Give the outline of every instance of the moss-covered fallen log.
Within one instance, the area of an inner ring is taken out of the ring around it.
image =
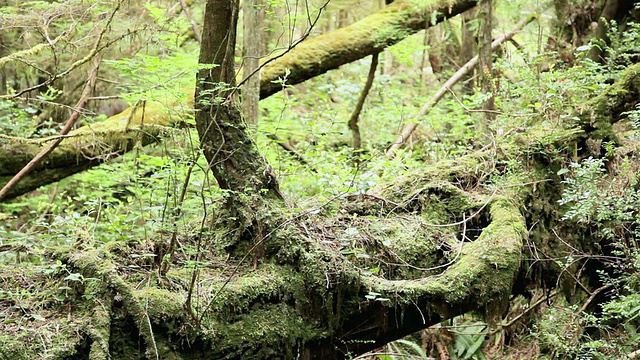
[[[0,267],[0,288],[5,290],[0,305],[10,321],[4,321],[0,337],[0,357],[33,358],[45,353],[53,358],[91,357],[142,358],[157,355],[162,358],[271,358],[275,356],[309,358],[346,358],[461,313],[476,311],[490,315],[500,314],[511,295],[528,286],[540,286],[541,279],[523,259],[532,255],[524,252],[530,245],[540,252],[552,254],[556,233],[550,234],[550,227],[557,227],[558,196],[561,183],[554,165],[544,154],[560,155],[551,148],[563,148],[606,127],[593,119],[605,122],[608,115],[597,115],[606,110],[620,115],[627,99],[635,95],[635,65],[615,84],[587,103],[572,129],[531,127],[527,131],[496,140],[497,151],[480,152],[419,169],[360,196],[349,196],[337,213],[291,216],[275,226],[265,241],[265,256],[254,270],[252,262],[208,250],[200,261],[209,265],[197,268],[198,282],[191,282],[195,270],[188,257],[178,258],[164,277],[158,274],[159,261],[144,254],[161,252],[162,238],[155,243],[121,242],[86,250],[80,238],[72,249],[51,254],[47,258],[61,262]],[[69,287],[63,300],[50,294],[61,285]],[[525,152],[528,163],[513,161],[507,164],[502,156],[516,158]],[[196,238],[182,240],[182,246],[195,246]],[[466,233],[471,225],[482,230],[478,235]],[[10,289],[19,288],[31,289],[28,296]],[[70,272],[83,281],[68,282]],[[212,234],[224,242],[226,234]],[[550,276],[556,281],[560,268]]]
[[[623,73],[618,80],[599,95],[586,102],[583,107],[577,109],[579,120],[578,125],[584,129],[589,133],[589,137],[602,140],[616,140],[616,135],[613,133],[612,126],[622,118],[626,118],[625,113],[635,109],[640,97],[640,63],[629,66]]]
[[[6,200],[36,189],[97,165],[111,158],[121,155],[137,146],[143,146],[160,140],[176,120],[184,118],[185,111],[189,112],[192,108],[177,106],[172,108],[158,103],[151,103],[146,105],[141,103],[103,121],[93,124],[86,125],[70,132],[58,146],[32,171],[7,193]],[[35,140],[0,136],[0,186],[5,184],[46,146],[53,137]]]
[[[379,52],[412,34],[435,25],[450,17],[454,16],[474,7],[479,2],[475,0],[401,0],[394,2],[383,9],[349,26],[303,41],[284,55],[268,62],[261,72],[260,97],[265,98],[283,89],[283,86],[297,84],[340,66]]]
[[[22,303],[10,295],[1,304],[3,309],[18,305],[23,307],[21,312],[6,312],[17,318],[26,317],[20,341],[9,341],[11,327],[0,336],[0,355],[26,359],[45,352],[53,358],[73,357],[135,359],[144,358],[283,358],[320,359],[343,358],[360,353],[453,316],[473,310],[495,313],[507,303],[520,263],[523,242],[527,235],[517,201],[483,191],[469,192],[447,181],[471,173],[481,165],[481,155],[416,172],[398,181],[398,187],[411,182],[416,186],[401,196],[384,187],[366,196],[355,197],[345,204],[342,217],[326,214],[299,216],[289,219],[266,239],[265,257],[256,270],[250,263],[209,252],[200,261],[215,265],[198,268],[199,279],[206,279],[193,292],[189,291],[194,270],[185,259],[178,259],[166,276],[157,276],[158,261],[140,255],[149,252],[149,244],[112,242],[95,249],[84,249],[82,239],[68,249],[52,254],[52,258],[60,261],[57,271],[48,276],[42,276],[51,265],[31,266],[34,276],[26,275],[22,266],[0,268],[1,288],[13,289],[15,275],[42,293],[33,294],[33,298],[43,298],[47,288],[58,287],[70,273],[82,281],[72,281],[63,300],[45,299],[39,304]],[[464,228],[455,222],[459,213],[469,213],[485,219],[487,223],[478,239],[465,238]],[[401,207],[380,216],[380,205],[371,199],[384,200],[386,196]],[[404,269],[389,264],[401,260],[413,267]],[[57,323],[78,336],[69,336],[66,330],[54,330]],[[442,227],[431,222],[454,225]]]

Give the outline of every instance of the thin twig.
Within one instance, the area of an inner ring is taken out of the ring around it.
[[[67,121],[60,133],[61,136],[66,135],[70,131],[80,115],[80,111],[85,107],[91,92],[94,86],[98,71],[100,62],[100,59],[97,55],[94,59],[94,66],[84,87],[82,95],[73,112]],[[6,184],[0,191],[0,202],[5,197],[8,192],[12,188],[32,170],[49,154],[62,142],[63,138],[64,137],[59,137],[42,150]]]
[[[310,23],[309,28],[301,37],[294,41],[291,45],[287,47],[285,51],[277,55],[270,58],[263,63],[256,69],[239,82],[229,96],[233,95],[249,78],[261,70],[267,65],[272,62],[282,57],[295,48],[299,44],[308,38],[311,33],[312,28],[313,29],[320,18],[320,16],[325,9],[329,4],[330,0],[328,0],[317,9],[318,14],[314,20]]]
[[[400,135],[387,151],[385,155],[389,158],[393,158],[397,150],[404,145],[405,141],[410,138],[411,135],[417,127],[421,118],[428,114],[432,109],[452,86],[456,84],[461,78],[476,66],[479,61],[478,56],[475,56],[464,65],[450,78],[449,78],[413,118],[411,122],[405,125]],[[511,38],[520,31],[522,27],[534,20],[536,16],[531,15],[521,21],[516,25],[516,29],[507,33],[493,41],[491,45],[492,49],[496,49],[503,43]]]
[[[182,213],[182,208],[184,205],[184,201],[190,180],[194,164],[191,164],[188,169],[183,182],[181,191],[180,196],[175,206],[174,214],[173,219],[173,230],[171,239],[169,247],[167,253],[169,257],[166,262],[162,259],[160,271],[160,276],[165,276],[170,269],[171,265],[175,258],[175,252],[177,245],[178,228],[177,224]]]
[[[72,71],[88,62],[98,54],[104,46],[101,46],[102,40],[106,32],[110,30],[110,25],[115,15],[120,8],[124,0],[120,0],[114,9],[111,13],[99,35],[95,45],[86,56],[70,65],[67,69],[51,77],[47,80],[36,85],[21,90],[9,95],[0,96],[0,99],[14,99],[26,93],[48,85],[62,77],[66,76]]]
[[[614,284],[607,284],[603,286],[602,286],[591,293],[589,297],[580,308],[579,312],[584,312],[590,304],[595,298],[596,296],[606,289],[610,288]]]
[[[198,43],[200,44],[202,41],[202,36],[197,24],[192,16],[188,6],[185,1],[186,0],[179,0],[180,4],[182,7],[184,13],[188,20],[191,25],[194,32],[194,36]]]
[[[28,49],[23,50],[15,53],[10,54],[4,57],[0,58],[0,67],[4,66],[7,62],[16,61],[26,62],[20,57],[27,56],[32,56],[49,47],[53,48],[54,45],[60,40],[66,37],[70,33],[72,32],[73,28],[68,30],[63,31],[59,36],[54,39],[49,41],[45,44],[46,43],[36,45]],[[72,25],[75,26],[75,23]]]
[[[521,313],[512,319],[507,322],[501,323],[497,328],[490,331],[488,335],[490,336],[503,329],[511,326],[528,313],[534,310],[538,306],[552,297],[556,296],[558,293],[557,291],[553,291],[549,296],[543,296],[539,299],[533,304],[532,304],[526,309]]]
[[[267,137],[272,140],[273,140],[281,147],[289,153],[299,162],[304,165],[309,165],[309,164],[304,157],[292,144],[279,137],[276,133],[267,133]],[[311,167],[311,172],[317,172],[316,168]]]

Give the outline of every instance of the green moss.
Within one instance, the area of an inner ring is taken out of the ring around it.
[[[217,321],[226,321],[233,318],[236,314],[248,311],[253,304],[264,302],[278,302],[291,300],[292,294],[299,293],[304,286],[300,281],[299,277],[289,271],[287,267],[279,267],[269,264],[263,264],[257,271],[248,273],[238,277],[232,282],[225,284],[226,276],[219,277],[206,292],[216,297],[210,298],[205,302],[210,309],[208,313]]]
[[[634,104],[640,93],[640,64],[635,64],[627,68],[616,82],[599,95],[585,103],[584,107],[580,109],[580,126],[587,128],[594,128],[595,130],[590,136],[596,139],[607,139],[618,140],[612,129],[611,125],[620,119],[622,112],[632,110],[629,104]]]
[[[221,326],[212,328],[212,335],[208,340],[215,350],[216,358],[222,359],[245,358],[257,359],[280,358],[295,358],[306,342],[315,340],[322,335],[322,331],[306,321],[300,313],[285,304],[264,304],[248,313],[241,316],[235,322]],[[288,352],[282,354],[283,349]]]
[[[106,360],[110,358],[109,347],[111,328],[111,308],[112,298],[103,296],[109,293],[104,283],[96,281],[88,281],[85,287],[84,297],[87,299],[100,299],[100,301],[94,301],[87,314],[84,314],[90,323],[85,327],[84,331],[89,334],[92,341],[89,353],[90,360]]]
[[[383,9],[353,24],[302,42],[282,56],[272,61],[263,69],[261,81],[261,97],[267,96],[281,89],[282,85],[277,83],[278,79],[286,79],[288,83],[295,84],[339,66],[378,52],[410,35],[431,25],[432,14],[436,13],[437,22],[441,21],[446,17],[452,16],[474,6],[473,2],[453,2],[449,0],[443,0],[419,1],[415,0],[407,1],[400,0],[394,2]]]
[[[70,322],[60,319],[47,319],[46,323],[37,323],[37,320],[27,320],[28,322],[21,324],[22,330],[17,332],[11,331],[9,333],[5,327],[0,335],[0,359],[23,360],[27,360],[48,358],[57,359],[72,357],[77,351],[76,346],[84,340],[82,336],[82,327],[77,323]]]
[[[174,320],[184,317],[180,314],[185,314],[183,306],[185,300],[178,294],[164,289],[154,288],[145,288],[140,290],[135,291],[134,294],[138,302],[144,305],[147,312],[147,316],[155,323],[164,324],[169,320]]]
[[[136,146],[143,146],[157,141],[167,131],[167,127],[179,120],[185,118],[192,107],[176,106],[151,102],[145,106],[134,106],[103,121],[83,126],[70,132],[53,151],[28,174],[7,194],[7,198],[11,198],[64,178],[100,163],[101,159],[106,160],[105,154],[111,155],[129,151]],[[0,186],[7,182],[30,161],[53,141],[56,137],[33,140],[16,138],[0,137]]]
[[[473,304],[473,308],[491,308],[504,306],[508,300],[512,285],[520,265],[523,242],[527,235],[524,219],[515,205],[505,198],[497,197],[490,204],[491,223],[483,231],[479,238],[473,242],[465,244],[458,260],[438,277],[430,277],[417,280],[407,280],[391,281],[374,278],[364,279],[369,287],[375,291],[385,294],[398,294],[397,301],[403,302],[411,298],[422,296],[432,297],[435,304],[444,302],[453,307]]]
[[[70,306],[68,302],[62,302],[56,299],[57,289],[61,284],[45,275],[43,271],[50,267],[39,266],[27,263],[8,266],[0,265],[0,359],[20,360],[25,359],[60,358],[69,357],[77,353],[77,347],[84,342],[86,334],[83,330],[90,327],[91,319],[82,311]]]

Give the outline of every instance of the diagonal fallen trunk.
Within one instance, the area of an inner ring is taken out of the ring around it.
[[[384,155],[389,158],[393,158],[396,151],[402,147],[417,127],[422,117],[426,116],[433,108],[455,84],[459,81],[479,63],[479,57],[476,55],[458,70],[454,75],[449,78],[412,119],[413,120],[404,126],[400,136],[392,144]],[[517,24],[515,30],[506,33],[492,42],[491,46],[492,50],[498,49],[504,42],[509,40],[525,26],[536,18],[535,16],[528,16]]]
[[[281,90],[283,86],[297,84],[343,65],[376,53],[414,33],[423,30],[474,7],[479,1],[460,0],[456,1],[444,0],[404,0],[394,2],[385,8],[353,24],[302,42],[284,55],[270,62],[263,68],[261,81],[260,92],[261,98],[265,98]]]
[[[5,198],[10,199],[90,168],[133,149],[137,145],[144,146],[161,139],[172,123],[185,110],[178,107],[172,109],[156,104],[140,104],[98,123],[84,126],[69,133],[60,144],[39,164],[7,193]],[[1,136],[0,141],[0,184],[4,185],[56,137],[34,140]]]

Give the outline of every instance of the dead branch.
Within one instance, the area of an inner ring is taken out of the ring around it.
[[[91,92],[94,87],[97,76],[100,63],[100,58],[97,56],[94,57],[94,66],[85,84],[81,97],[58,137],[42,150],[8,182],[5,185],[0,191],[0,202],[13,187],[32,170],[49,154],[60,144],[72,128],[76,122],[84,108],[91,94]]]
[[[401,148],[417,127],[422,117],[426,116],[452,86],[456,84],[459,80],[477,65],[479,61],[478,56],[475,56],[464,65],[450,78],[449,78],[413,118],[411,122],[405,125],[400,135],[387,151],[385,155],[389,158],[393,158],[397,150]],[[493,51],[510,39],[522,29],[526,25],[536,19],[536,15],[531,15],[519,22],[514,30],[505,34],[492,42],[491,47]],[[434,136],[430,135],[431,139]]]
[[[348,122],[348,125],[353,135],[353,149],[361,149],[361,136],[359,128],[358,123],[359,116],[361,112],[365,101],[372,86],[378,62],[379,53],[373,53],[371,63],[367,79],[364,87],[357,102],[356,106]]]

